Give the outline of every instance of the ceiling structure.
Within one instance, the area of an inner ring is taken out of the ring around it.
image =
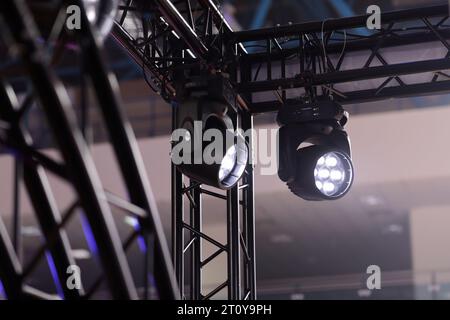
[[[374,1],[336,0],[320,0],[316,1],[302,0],[297,1],[289,0],[261,0],[255,1],[251,0],[237,1],[228,0],[219,2],[219,7],[235,30],[246,30],[273,26],[291,21],[295,23],[364,14],[366,9]],[[170,106],[148,88],[143,78],[142,67],[135,64],[125,51],[110,36],[105,43],[107,58],[120,83],[121,91],[124,102],[127,106],[127,113],[138,138],[168,134],[171,129]],[[378,103],[369,103],[350,105],[345,107],[352,115],[442,105],[450,103],[450,98],[446,95],[435,96],[400,99],[393,100],[390,104]],[[76,108],[80,106],[81,92],[78,86],[80,75],[76,52],[70,53],[66,52],[59,63],[58,73],[71,87],[70,92],[74,99]],[[46,148],[52,145],[43,117],[37,108],[32,108],[28,120],[28,125],[33,136],[37,137],[36,144]],[[384,0],[375,2],[384,11],[390,11],[431,5],[446,4],[445,0]],[[90,120],[95,132],[93,141],[98,142],[106,141],[105,132],[97,114],[94,99],[88,98],[90,109]],[[6,68],[8,75],[15,75],[13,83],[26,92],[21,76],[22,72],[13,66]],[[255,123],[274,123],[275,114],[266,114],[255,117]]]

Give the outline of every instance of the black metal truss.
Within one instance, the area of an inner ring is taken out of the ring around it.
[[[366,102],[392,98],[444,93],[450,90],[450,82],[444,70],[450,69],[450,44],[447,40],[450,36],[450,29],[447,6],[437,6],[382,14],[382,26],[380,30],[373,30],[362,36],[360,30],[366,30],[367,16],[363,16],[292,25],[233,33],[229,44],[243,43],[255,48],[253,52],[239,57],[237,68],[249,70],[251,77],[237,82],[235,88],[240,94],[247,93],[252,100],[246,100],[253,113],[275,111],[284,105],[301,103],[306,91],[312,91],[318,98],[331,96],[343,104]],[[403,56],[399,58],[395,50],[401,50]]]
[[[68,266],[75,265],[75,259],[70,255],[71,249],[65,230],[58,227],[61,221],[61,217],[56,205],[55,200],[49,186],[46,175],[42,167],[37,163],[33,161],[25,161],[23,164],[23,179],[28,193],[31,199],[34,211],[36,214],[47,243],[53,243],[48,248],[49,252],[53,258],[60,283],[66,283],[70,274],[67,273]],[[0,117],[7,123],[13,124],[9,130],[9,135],[8,140],[14,141],[15,144],[23,146],[32,144],[31,138],[26,130],[19,122],[21,119],[17,116],[20,109],[13,91],[11,87],[4,83],[0,87],[0,99],[2,106],[0,110]],[[75,299],[79,299],[84,292],[81,290],[71,290],[66,286],[61,286],[65,297]],[[16,163],[20,163],[19,155]],[[21,237],[16,232],[15,237]],[[21,246],[16,244],[16,248]]]
[[[181,1],[158,0],[152,1],[150,6],[144,7],[143,1],[133,0],[122,7],[123,15],[116,24],[114,35],[138,63],[151,73],[152,87],[169,102],[182,101],[187,87],[196,86],[189,80],[195,75],[220,72],[227,73],[237,95],[237,102],[243,112],[251,114],[276,111],[285,104],[298,104],[313,96],[318,99],[331,97],[343,104],[448,92],[450,87],[449,75],[443,71],[450,68],[450,45],[446,40],[450,35],[447,6],[430,7],[382,14],[382,29],[368,32],[357,32],[366,27],[367,16],[363,16],[237,32],[232,31],[212,1],[191,0]],[[183,187],[181,174],[173,167],[172,177],[173,237],[173,255],[178,280],[184,297],[184,270],[189,269],[191,273],[188,283],[190,287],[189,298],[198,299],[212,296],[201,292],[201,250],[200,239],[215,240],[201,233],[201,196],[205,191],[199,186]],[[217,254],[227,250],[229,261],[228,280],[211,293],[214,294],[228,285],[229,298],[241,298],[239,280],[240,268],[231,261],[240,254],[235,241],[237,231],[232,212],[241,204],[248,205],[247,201],[241,202],[234,189],[224,197],[228,204],[229,241],[226,247],[216,242],[218,249]],[[397,63],[392,62],[389,50],[419,43],[424,44],[416,50],[426,50],[428,45],[442,48],[445,53],[441,56],[419,58],[417,52]],[[137,34],[126,25],[127,16],[145,17]],[[187,196],[191,204],[191,226],[184,223],[183,206],[183,195]],[[249,188],[244,197],[254,198],[252,178],[246,177],[243,181]],[[423,81],[412,81],[405,76],[418,75],[429,72],[429,78]],[[185,265],[184,252],[188,249],[192,251],[189,268]],[[359,67],[348,67],[354,54],[358,55]],[[184,241],[183,232],[187,227],[192,233],[187,245]],[[250,260],[254,262],[254,246],[247,249]],[[249,269],[247,276],[254,280],[254,269]],[[255,234],[250,224],[246,229],[249,233]],[[361,89],[362,80],[369,80],[365,87]],[[251,220],[255,217],[251,211],[247,218]]]
[[[229,300],[256,300],[255,230],[254,211],[253,165],[248,163],[242,181],[224,194],[223,191],[206,188],[201,184],[191,180],[188,185],[184,183],[187,179],[172,164],[172,207],[173,237],[173,254],[176,273],[180,289],[181,296],[186,299],[199,300],[206,300],[214,298],[222,290],[227,289],[227,296]],[[206,234],[202,229],[202,220],[205,215],[202,204],[204,197],[213,197],[219,206],[220,200],[226,208],[226,243],[222,243],[213,236]],[[202,270],[209,264],[223,254],[227,256],[227,267],[223,277],[224,281],[215,288],[205,293],[202,278]],[[238,116],[241,127],[244,131],[252,128],[252,117],[247,111]],[[215,251],[208,256],[203,253],[204,241],[215,246]],[[184,214],[184,199],[189,201],[189,219]],[[251,135],[246,140],[251,147]],[[187,230],[188,236],[184,237]]]
[[[0,17],[8,29],[8,46],[25,67],[33,89],[27,96],[22,105],[18,104],[13,88],[2,80],[0,91],[1,108],[0,113],[1,124],[0,142],[16,156],[16,163],[23,163],[23,179],[39,222],[45,243],[27,265],[22,265],[20,257],[20,241],[15,241],[21,230],[16,230],[12,242],[0,220],[0,277],[8,298],[32,298],[47,299],[56,297],[27,286],[26,280],[44,255],[50,254],[56,269],[56,281],[61,286],[63,299],[85,299],[93,297],[102,283],[106,282],[113,298],[122,299],[135,299],[139,297],[125,253],[139,236],[145,239],[144,293],[143,298],[149,298],[147,275],[151,254],[157,295],[162,299],[175,299],[179,297],[169,252],[151,190],[135,138],[125,117],[115,88],[108,76],[108,71],[102,59],[98,45],[90,28],[85,27],[74,35],[83,50],[86,76],[91,78],[100,107],[129,197],[129,201],[104,190],[88,147],[74,113],[66,89],[56,76],[50,61],[48,43],[42,44],[38,42],[37,27],[24,1],[4,1],[0,5]],[[66,285],[68,265],[75,265],[65,229],[69,220],[81,210],[86,218],[95,241],[103,272],[93,283],[91,287],[78,290],[70,290]],[[23,118],[35,98],[43,110],[63,161],[57,162],[44,154],[33,146],[33,142],[23,125]],[[52,172],[72,186],[78,199],[62,214],[56,205],[44,171]],[[139,227],[121,241],[112,216],[113,206],[135,217]],[[89,26],[86,14],[82,12],[83,25]],[[20,210],[15,207],[15,218],[19,221]],[[22,175],[16,174],[16,185]],[[16,229],[20,229],[20,224],[15,224]]]
[[[330,97],[345,104],[401,97],[443,93],[450,90],[449,74],[444,71],[450,68],[450,30],[447,5],[382,14],[382,28],[362,35],[358,30],[366,27],[367,16],[356,17],[238,32],[233,32],[212,0],[123,0],[113,34],[143,68],[145,78],[151,87],[169,102],[182,98],[192,76],[211,73],[227,73],[237,95],[242,127],[251,128],[251,114],[276,111],[284,105],[302,103],[305,96]],[[37,164],[62,176],[73,184],[80,198],[74,205],[84,207],[98,242],[107,280],[115,297],[134,298],[136,294],[122,250],[137,236],[131,236],[121,247],[109,224],[111,203],[134,213],[142,224],[141,232],[151,232],[156,238],[157,284],[161,297],[174,298],[178,294],[172,275],[159,222],[148,185],[144,180],[141,161],[134,147],[135,142],[121,113],[119,103],[108,79],[90,30],[80,32],[79,37],[86,40],[83,49],[94,58],[86,59],[88,74],[93,77],[96,91],[104,102],[100,104],[131,199],[129,203],[104,192],[97,181],[95,171],[78,128],[71,119],[70,104],[61,96],[63,89],[44,60],[32,58],[42,54],[23,22],[23,12],[16,12],[15,16],[4,16],[7,26],[21,32],[13,32],[16,43],[26,44],[20,52],[30,74],[37,96],[41,101],[66,163],[56,163],[43,155],[26,141],[26,135],[16,123],[4,119],[7,129],[0,135],[2,142],[22,154],[24,159],[34,162],[33,168],[25,164],[24,173],[36,175]],[[229,299],[255,298],[253,175],[249,165],[243,182],[224,196],[207,190],[194,183],[184,187],[182,175],[173,167],[172,174],[172,200],[174,220],[173,256],[177,278],[184,296],[185,251],[191,250],[190,299],[208,299],[227,286]],[[202,232],[202,195],[214,195],[227,201],[228,244],[222,244]],[[0,224],[0,255],[8,260],[0,269],[0,276],[6,272],[12,276],[5,286],[12,296],[23,294],[18,285],[29,267],[21,271],[9,240]],[[225,251],[228,258],[228,274],[225,282],[210,294],[202,292],[201,267]],[[416,51],[411,59],[394,62],[389,56],[393,48],[406,48],[414,44],[424,44],[418,50],[431,45],[442,48],[444,54],[420,59]],[[51,234],[62,268],[70,261],[63,234]],[[201,240],[217,244],[217,252],[202,261]],[[57,214],[44,223],[50,230],[53,224],[61,232],[72,208],[58,224]],[[184,221],[183,195],[189,198],[191,218],[189,224]],[[359,67],[347,67],[355,54],[361,62]],[[184,230],[189,230],[190,236],[187,245],[183,238]],[[0,4],[4,7],[15,7],[19,1]],[[414,76],[423,81],[412,81],[406,76]],[[364,80],[367,84],[362,90],[360,85]],[[420,74],[429,74],[425,81]]]
[[[155,1],[155,20],[173,15],[169,24],[174,27],[167,30],[190,35],[179,38],[175,37],[171,44],[178,43],[178,47],[189,48],[193,56],[188,56],[186,49],[176,67],[196,73],[200,68],[229,73],[241,73],[246,69],[252,75],[246,81],[238,77],[234,84],[241,106],[255,113],[276,111],[284,104],[297,104],[302,98],[306,89],[315,93],[319,98],[331,96],[343,104],[347,104],[380,100],[392,98],[445,93],[450,89],[450,83],[446,69],[450,69],[449,48],[450,28],[447,5],[383,13],[381,29],[363,33],[358,32],[362,29],[366,30],[367,16],[345,18],[237,32],[233,32],[228,28],[221,28],[220,14],[216,15],[216,29],[220,31],[202,35],[201,18],[198,26],[192,20],[195,5],[189,6],[189,1],[162,1]],[[162,78],[158,85],[165,92],[170,91],[172,99],[177,95],[170,60],[174,58],[159,48],[159,53],[142,50],[135,58],[154,72],[153,79]],[[414,44],[422,44],[400,62],[390,58],[392,50],[403,48]],[[131,38],[125,43],[123,30],[116,30],[115,34],[131,53],[137,50],[136,41]],[[436,50],[440,47],[446,51],[441,55],[419,58],[432,44]],[[356,53],[359,66],[348,67]],[[411,81],[411,75],[416,75],[423,81]],[[159,36],[157,32],[145,38],[152,39]],[[423,79],[419,76],[428,72],[428,79]],[[249,94],[246,99],[241,99],[242,94]],[[171,13],[163,8],[171,7]],[[203,4],[209,1],[198,1]],[[360,87],[364,80],[365,86]]]
[[[249,165],[242,185],[234,188],[225,195],[205,189],[194,181],[186,188],[183,184],[183,175],[172,166],[173,260],[182,298],[209,299],[227,287],[229,300],[256,299],[256,275],[255,266],[253,168]],[[231,49],[224,46],[224,39],[232,34],[232,30],[212,0],[194,0],[176,1],[162,0],[152,1],[153,5],[145,6],[148,2],[134,0],[128,1],[121,7],[122,13],[116,21],[113,35],[126,49],[137,63],[142,65],[145,77],[150,86],[169,102],[180,98],[183,94],[188,77],[184,77],[191,72],[221,72],[225,70],[225,57],[246,52],[242,45],[238,44]],[[225,200],[223,204],[227,209],[227,244],[222,244],[202,232],[202,202],[203,194]],[[224,276],[224,282],[209,293],[202,292],[202,268],[223,253],[227,255],[227,272]],[[205,259],[202,255],[202,241],[208,241],[218,247],[217,251]],[[185,195],[190,201],[190,224],[186,223],[184,215],[183,200]],[[252,128],[251,114],[242,110],[242,127],[246,129]],[[188,242],[184,241],[184,230],[190,230]],[[185,253],[190,253],[188,265],[185,261]],[[189,286],[189,293],[185,291],[185,285]],[[189,278],[185,277],[188,269],[190,273]],[[237,78],[234,71],[232,77]],[[239,102],[243,101],[238,97]]]
[[[113,33],[114,38],[128,51],[133,59],[143,68],[144,76],[150,87],[164,98],[168,103],[176,97],[176,87],[173,75],[178,70],[220,70],[225,63],[223,59],[225,50],[224,37],[232,34],[232,30],[213,0],[181,0],[177,1],[161,0],[150,1],[136,0],[122,0],[122,4],[119,8],[119,14],[114,26]],[[242,53],[246,52],[242,45],[238,45],[238,52]],[[183,48],[181,55],[176,54]]]

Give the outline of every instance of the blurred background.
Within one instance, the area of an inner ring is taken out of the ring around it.
[[[307,202],[294,196],[276,176],[262,176],[257,173],[255,178],[256,198],[256,230],[258,299],[450,299],[450,254],[447,249],[450,239],[450,128],[448,124],[450,95],[442,95],[345,106],[351,116],[347,131],[351,136],[356,175],[354,186],[345,198],[332,202]],[[118,79],[126,112],[137,135],[167,234],[170,240],[170,159],[171,107],[150,90],[143,79],[142,71],[112,39],[107,39],[105,46],[108,61]],[[221,0],[220,9],[235,30],[255,29],[280,24],[293,23],[364,14],[368,5],[377,4],[385,11],[448,3],[435,0],[233,0]],[[106,188],[119,194],[125,192],[117,187],[114,163],[110,163],[112,152],[105,143],[105,132],[94,108],[96,102],[87,91],[83,97],[89,101],[92,127],[91,138],[94,157]],[[13,178],[13,157],[4,155],[0,159],[0,212],[10,224],[14,191],[10,189]],[[76,59],[69,54],[62,58],[58,72],[65,81],[76,105],[81,99],[79,84],[81,75]],[[51,149],[53,143],[42,114],[35,108],[30,110],[27,123],[36,143],[55,157]],[[205,232],[225,237],[225,210],[218,210],[215,201],[206,199],[204,207],[205,221]],[[42,241],[27,198],[23,197],[21,208],[26,217],[26,225],[22,230],[25,246],[24,257]],[[95,262],[90,260],[88,245],[81,235],[74,231],[70,236],[77,245],[76,252],[79,263],[95,270]],[[382,289],[370,291],[366,287],[366,270],[369,265],[379,265],[382,272]],[[211,265],[204,273],[205,285],[213,287],[223,281],[217,277],[226,266],[225,258]],[[70,204],[72,197],[71,190],[55,177],[50,177],[60,207]],[[275,128],[275,114],[264,114],[254,118],[256,128]],[[46,287],[50,274],[43,265],[31,280],[38,285]],[[133,226],[133,220],[118,216],[117,225],[124,232]],[[26,91],[26,81],[9,69],[16,87]],[[81,221],[74,221],[72,228],[76,230]],[[212,249],[205,244],[205,256]]]

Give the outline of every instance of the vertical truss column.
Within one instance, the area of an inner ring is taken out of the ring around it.
[[[24,2],[17,1],[4,1],[0,3],[1,12],[9,13],[2,16],[7,24],[17,46],[20,50],[18,52],[26,67],[49,124],[66,164],[72,183],[80,198],[80,202],[85,212],[97,244],[99,256],[114,298],[121,299],[136,299],[137,295],[130,271],[115,227],[110,209],[108,205],[93,161],[88,152],[80,131],[77,127],[70,101],[61,82],[56,78],[48,64],[44,50],[36,40],[39,39],[33,19]]]
[[[184,214],[183,187],[183,176],[181,172],[177,170],[176,166],[171,162],[171,188],[172,210],[172,250],[173,262],[175,269],[176,278],[177,280],[181,298],[184,299],[184,284],[185,280],[184,273]],[[172,118],[173,128],[175,128],[176,123],[177,111],[175,103],[172,109]]]
[[[246,172],[243,178],[242,193],[242,207],[243,205],[242,216],[243,223],[242,238],[243,246],[247,253],[244,256],[244,269],[243,276],[245,300],[254,300],[257,298],[256,293],[256,261],[255,238],[255,210],[254,187],[253,142],[253,116],[248,112],[243,112],[242,117],[242,128],[245,133],[248,129],[251,133],[246,135],[246,139],[249,150],[249,162],[246,168]]]
[[[202,270],[201,266],[202,252],[202,241],[201,237],[196,235],[197,234],[192,233],[191,242],[192,240],[191,263],[191,299],[198,300],[202,298]],[[191,181],[189,185],[193,188],[190,190],[192,200],[193,200],[190,204],[190,209],[191,215],[190,219],[191,225],[197,232],[202,233],[202,197],[200,188],[195,181]]]
[[[170,256],[156,204],[147,175],[141,155],[138,148],[136,139],[129,123],[124,116],[118,96],[117,88],[112,82],[99,50],[97,42],[89,23],[86,14],[82,14],[84,26],[80,31],[80,42],[83,46],[87,70],[92,80],[98,96],[99,105],[101,109],[111,141],[131,202],[146,211],[147,215],[139,219],[140,227],[149,231],[154,235],[155,241],[155,279],[160,298],[173,300],[178,298],[178,294]],[[83,4],[78,0],[81,8]]]
[[[247,111],[241,111],[241,122],[242,130],[247,133],[245,137],[249,151],[249,161],[247,165],[243,181],[243,242],[248,253],[248,254],[244,263],[244,282],[246,294],[249,294],[248,299],[253,300],[257,299],[256,292],[256,261],[255,238],[255,214],[254,183],[254,152],[253,148],[254,144],[253,137],[253,117],[251,113]],[[250,64],[246,64],[240,70],[240,76],[242,83],[252,82],[252,69]],[[244,94],[243,97],[247,103],[252,103],[252,94]]]
[[[227,192],[227,231],[228,251],[227,262],[228,284],[228,298],[231,300],[241,300],[241,270],[240,261],[241,257],[240,242],[240,219],[239,196],[239,185],[237,185]]]
[[[13,246],[9,237],[6,229],[0,216],[0,276],[7,299],[18,299],[23,298],[22,293],[22,285],[20,277],[21,269],[20,264],[15,253]]]
[[[0,2],[0,14],[9,35],[8,45],[17,50],[11,50],[23,65],[34,91],[27,95],[20,107],[11,87],[4,84],[0,89],[0,116],[2,127],[0,142],[25,159],[24,180],[44,236],[45,241],[23,271],[4,228],[0,226],[0,273],[9,298],[32,297],[43,299],[55,299],[57,295],[47,294],[25,285],[25,281],[48,251],[50,269],[54,264],[57,275],[55,283],[63,292],[61,296],[72,299],[93,297],[105,279],[114,299],[138,299],[137,291],[125,253],[139,236],[145,240],[144,285],[144,298],[149,298],[148,281],[149,266],[152,262],[157,295],[163,299],[178,299],[177,286],[156,205],[131,126],[124,116],[116,84],[110,75],[101,55],[101,49],[84,11],[81,16],[84,28],[75,33],[85,62],[83,70],[92,82],[118,163],[130,202],[104,190],[90,152],[79,126],[71,103],[63,84],[55,75],[47,49],[48,42],[41,43],[37,28],[24,0]],[[80,206],[88,223],[86,227],[93,237],[92,249],[99,256],[103,272],[96,279],[85,295],[82,290],[70,290],[66,288],[67,266],[75,264],[64,228],[70,217]],[[56,162],[36,149],[20,121],[34,100],[38,100],[55,140],[57,150],[62,154],[62,160]],[[44,174],[44,168],[52,172],[70,184],[78,197],[61,217]],[[112,206],[131,214],[138,222],[136,229],[122,242],[112,216]],[[83,9],[82,1],[75,2]]]
[[[248,163],[243,180],[225,194],[204,188],[201,184],[191,180],[188,186],[183,185],[183,176],[172,164],[172,207],[173,257],[176,268],[177,278],[182,296],[194,300],[207,300],[212,298],[223,289],[227,288],[227,297],[231,300],[247,300],[256,298],[255,274],[254,211],[253,166]],[[214,198],[222,202],[226,210],[226,227],[227,241],[225,245],[202,230],[202,217],[205,213],[202,207],[202,202],[206,196]],[[223,253],[227,254],[227,269],[224,275],[225,281],[207,293],[203,292],[205,280],[202,276],[202,269]],[[236,124],[242,123],[244,130],[252,129],[252,119],[250,114],[246,112],[241,115],[235,115]],[[216,247],[215,251],[205,258],[202,254],[202,242],[207,242]],[[190,224],[185,221],[183,209],[183,202],[185,195],[190,204]],[[184,288],[185,284],[190,290],[187,296]],[[190,235],[188,239],[184,239],[185,230]],[[185,259],[188,254],[190,259],[187,265]],[[247,139],[247,143],[252,143],[251,137]],[[176,114],[176,106],[172,110]],[[190,276],[185,278],[188,271]]]
[[[69,266],[75,265],[75,260],[72,256],[71,249],[67,235],[64,230],[58,229],[61,222],[61,216],[59,212],[53,195],[50,189],[46,174],[41,166],[30,158],[24,162],[23,179],[43,234],[48,245],[47,249],[52,258],[57,274],[57,285],[60,292],[65,298],[72,299],[79,299],[83,293],[82,289],[71,290],[65,284],[70,276],[67,272]],[[0,109],[0,118],[11,124],[10,133],[10,139],[19,145],[23,146],[31,144],[31,138],[21,125],[19,114],[20,110],[13,89],[6,84],[0,82],[0,102],[2,106]],[[15,249],[20,252],[20,248],[16,247]],[[14,236],[20,238],[20,234]],[[20,213],[15,212],[15,215]]]

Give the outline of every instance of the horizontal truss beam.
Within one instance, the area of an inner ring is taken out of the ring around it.
[[[447,5],[392,12],[382,14],[382,30],[375,30],[365,37],[351,31],[366,26],[367,16],[361,16],[238,32],[233,33],[228,47],[236,42],[253,43],[260,51],[238,57],[237,69],[248,70],[250,75],[244,79],[240,79],[234,84],[237,92],[246,97],[246,102],[252,113],[260,113],[277,111],[284,105],[301,105],[306,92],[320,98],[332,97],[343,104],[360,103],[395,98],[445,93],[449,91],[448,77],[444,71],[450,68],[450,28]],[[403,58],[398,55],[404,50]],[[427,43],[421,47],[418,43]]]
[[[329,32],[331,31],[366,27],[368,15],[361,15],[361,16],[333,19],[329,19],[325,21],[320,21],[287,25],[253,30],[234,32],[230,40],[232,43],[254,41],[258,40],[273,39],[292,36],[297,36],[306,33],[314,33],[320,31]],[[397,23],[403,21],[412,20],[424,17],[437,17],[442,16],[448,13],[448,6],[444,5],[389,12],[382,14],[382,24]]]
[[[316,75],[310,80],[300,77],[252,82],[241,84],[237,86],[238,92],[242,93],[268,91],[269,90],[305,87],[306,85],[319,86],[329,84],[343,83],[358,80],[358,81],[386,77],[391,77],[411,74],[412,70],[416,73],[432,72],[436,72],[441,70],[450,68],[450,59],[437,59],[433,60],[409,63],[404,63],[391,65],[371,67],[362,69],[339,71]]]

